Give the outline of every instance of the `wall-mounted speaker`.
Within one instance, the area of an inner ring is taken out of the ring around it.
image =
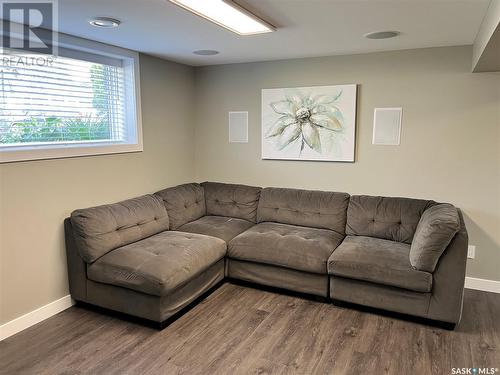
[[[235,111],[233,112],[229,112],[229,143],[248,143],[248,111]]]
[[[372,143],[376,145],[399,145],[401,136],[402,108],[375,108],[374,113],[373,135],[373,139]]]

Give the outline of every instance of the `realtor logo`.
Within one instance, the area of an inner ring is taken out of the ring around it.
[[[40,53],[54,55],[55,51],[57,33],[55,32],[57,19],[56,14],[56,0],[45,0],[41,1],[33,0],[29,2],[0,0],[1,6],[0,18],[2,19],[2,38],[0,47],[14,49],[22,50],[26,52]]]

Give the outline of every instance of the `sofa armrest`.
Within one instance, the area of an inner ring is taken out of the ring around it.
[[[433,276],[433,288],[428,311],[428,318],[453,323],[458,323],[461,317],[466,268],[468,240],[468,235],[461,211],[457,209],[460,221],[460,229],[454,237],[443,254],[440,258]]]
[[[75,242],[73,230],[70,218],[65,218],[64,223],[65,238],[68,273],[69,287],[72,298],[78,301],[86,302],[87,287],[86,264],[79,254],[76,243]]]
[[[410,262],[413,268],[422,271],[433,273],[440,258],[456,234],[460,229],[460,218],[457,210],[452,204],[439,204],[429,208],[423,213],[417,226],[410,250]]]

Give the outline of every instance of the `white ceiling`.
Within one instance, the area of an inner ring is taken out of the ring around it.
[[[279,28],[275,33],[252,36],[239,36],[227,31],[164,0],[59,0],[59,31],[139,51],[195,66],[228,63],[271,60],[320,56],[363,53],[377,51],[472,44],[491,0],[246,0],[245,4]],[[107,16],[120,19],[123,23],[118,29],[96,29],[88,24],[88,19],[95,16]],[[362,37],[366,33],[380,30],[397,30],[402,32],[401,37],[385,40],[369,40]],[[214,49],[222,52],[216,56],[195,56],[192,51],[200,49]]]

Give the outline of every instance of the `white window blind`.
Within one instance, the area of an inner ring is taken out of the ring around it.
[[[74,50],[60,47],[58,56],[36,55],[3,49],[0,55],[0,162],[101,154],[142,151],[142,142],[138,101],[138,55],[129,51],[124,51],[123,58],[116,54],[101,54],[84,50]],[[103,49],[117,51],[116,47],[100,47]]]
[[[122,66],[113,66],[61,57],[54,58],[51,64],[46,66],[30,65],[8,62],[19,61],[19,56],[13,55],[1,60],[0,69],[0,141],[3,146],[13,146],[54,143],[109,141],[119,142],[127,139],[125,120],[125,111],[124,72]]]

